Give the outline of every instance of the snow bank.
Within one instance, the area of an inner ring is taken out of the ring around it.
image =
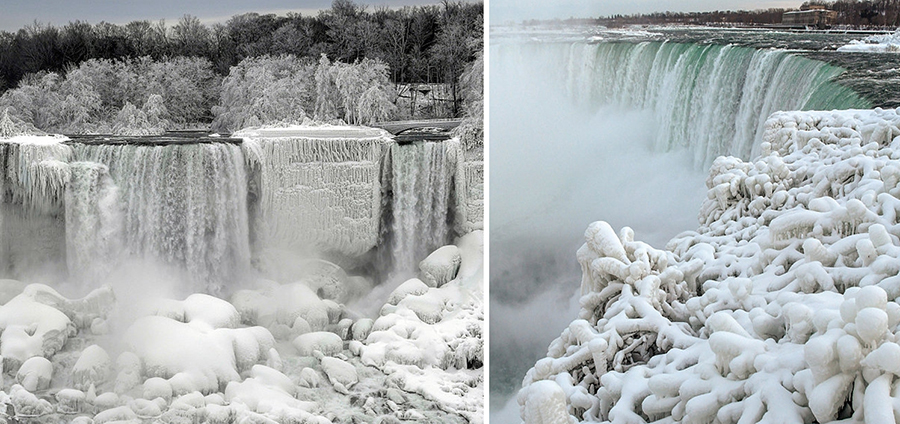
[[[861,40],[852,40],[849,44],[839,47],[836,51],[845,52],[889,53],[896,53],[900,52],[900,31],[891,34],[873,35],[866,37]]]
[[[186,323],[164,316],[148,316],[137,319],[127,330],[124,339],[126,346],[140,361],[139,367],[143,372],[143,377],[158,377],[168,380],[176,394],[182,394],[196,391],[207,393],[218,391],[231,381],[240,381],[240,373],[267,359],[269,349],[274,348],[275,340],[269,331],[262,327],[232,328],[239,320],[238,312],[227,302],[206,295],[194,294],[184,301]],[[133,365],[124,368],[134,369]]]
[[[854,422],[895,422],[894,397],[900,390],[900,327],[900,258],[900,127],[897,111],[876,109],[871,111],[778,112],[767,120],[761,156],[749,163],[730,157],[717,158],[707,179],[708,195],[701,208],[699,229],[674,237],[663,251],[636,240],[628,227],[616,234],[605,222],[591,223],[577,257],[583,269],[581,312],[526,375],[518,399],[525,422],[601,421],[626,422],[674,421],[679,422],[826,422],[851,417]],[[565,416],[547,414],[563,401]]]

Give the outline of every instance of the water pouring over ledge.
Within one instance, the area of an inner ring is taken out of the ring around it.
[[[457,170],[467,170],[457,139],[397,144],[387,132],[376,128],[319,126],[300,128],[269,128],[250,130],[227,137],[209,137],[196,134],[155,137],[74,136],[70,139],[16,139],[0,144],[5,166],[3,178],[5,218],[16,227],[4,226],[2,263],[9,276],[19,277],[31,272],[64,274],[71,280],[99,279],[124,257],[148,259],[180,269],[196,290],[217,293],[256,272],[286,278],[297,266],[288,259],[323,259],[373,279],[414,277],[418,262],[431,251],[454,240],[467,200],[457,194],[457,186],[465,187],[466,180],[456,181]],[[36,255],[41,263],[56,263],[52,271],[27,264]]]

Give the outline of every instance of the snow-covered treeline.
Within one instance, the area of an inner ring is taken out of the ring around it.
[[[181,57],[158,62],[146,57],[121,61],[105,60],[89,60],[61,75],[52,72],[31,75],[16,88],[0,96],[0,109],[7,109],[14,120],[27,122],[44,131],[69,134],[108,133],[123,135],[143,135],[160,134],[166,130],[203,125],[213,119],[213,130],[228,131],[265,124],[298,124],[309,118],[321,121],[342,121],[352,124],[364,124],[392,118],[398,110],[393,103],[397,97],[388,78],[389,70],[383,62],[367,59],[351,64],[330,61],[323,55],[317,63],[289,55],[244,59],[223,81],[213,72],[211,63],[204,59]]]
[[[317,63],[290,55],[270,57],[248,58],[234,67],[222,83],[221,100],[212,110],[216,117],[212,125],[213,129],[219,131],[233,131],[251,126],[279,123],[286,124],[299,124],[309,117],[321,121],[340,120],[352,124],[366,124],[392,118],[397,109],[393,102],[397,97],[388,78],[388,68],[383,62],[368,59],[352,64],[330,61],[324,54]]]

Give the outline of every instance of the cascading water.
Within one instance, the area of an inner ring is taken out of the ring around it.
[[[658,129],[654,142],[657,152],[687,147],[692,153],[694,166],[707,167],[718,155],[733,155],[748,159],[755,154],[765,121],[772,112],[784,110],[871,108],[870,103],[848,88],[833,82],[843,69],[793,54],[784,50],[760,49],[727,45],[711,45],[650,41],[638,43],[619,42],[562,44],[558,43],[535,43],[503,45],[500,49],[522,49],[519,55],[544,58],[547,62],[563,64],[555,73],[555,77],[564,82],[570,97],[581,106],[593,108],[609,105],[652,111]]]
[[[66,257],[70,278],[79,282],[102,281],[120,262],[125,241],[123,211],[119,198],[118,188],[109,175],[109,171],[106,165],[93,162],[74,162],[69,165],[70,177],[65,196]]]
[[[23,278],[26,269],[39,269],[54,260],[60,263],[53,276],[87,287],[103,281],[127,261],[136,260],[172,267],[183,272],[192,289],[216,293],[243,280],[253,268],[267,278],[290,283],[316,274],[314,260],[332,261],[346,269],[364,272],[380,281],[381,277],[405,278],[416,274],[418,263],[435,249],[452,241],[455,224],[464,229],[480,222],[476,187],[480,176],[478,164],[465,163],[458,140],[397,145],[382,129],[324,127],[285,133],[280,129],[261,130],[237,140],[196,142],[148,139],[67,141],[50,138],[39,143],[0,143],[5,169],[2,178],[4,198],[2,256],[7,275]]]
[[[128,144],[114,145],[75,144],[76,160],[104,164],[118,187],[123,210],[124,244],[129,255],[181,267],[186,271],[190,279],[209,292],[218,292],[226,283],[238,281],[249,271],[250,261],[247,204],[247,176],[240,146],[226,143],[202,143],[194,144],[157,146]]]
[[[418,262],[435,249],[451,241],[453,197],[455,186],[454,177],[460,157],[460,146],[457,139],[443,142],[427,142],[391,145],[391,177],[392,197],[391,208],[392,212],[391,237],[394,275],[401,277],[410,276],[416,272]]]

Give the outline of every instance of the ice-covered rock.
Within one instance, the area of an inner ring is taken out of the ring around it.
[[[97,345],[91,345],[84,349],[79,356],[72,369],[72,380],[74,388],[80,390],[86,390],[92,385],[99,386],[107,381],[111,373],[111,361],[109,356],[105,350]]]
[[[4,358],[4,369],[10,360],[21,363],[32,357],[39,356],[51,356],[62,348],[68,338],[75,334],[76,329],[74,324],[65,313],[53,307],[37,301],[30,294],[22,293],[0,307],[0,353]]]
[[[439,248],[419,263],[420,276],[421,280],[431,287],[439,287],[456,278],[457,273],[462,260],[458,246],[452,245],[448,245]]]
[[[202,322],[207,324],[213,328],[235,328],[241,323],[241,317],[236,308],[226,301],[206,294],[197,293],[189,296],[183,301],[184,318],[185,322]]]
[[[159,316],[140,317],[127,331],[124,340],[130,351],[142,360],[144,376],[169,379],[181,374],[178,381],[184,383],[180,388],[188,392],[192,391],[211,392],[232,381],[240,380],[240,372],[265,359],[267,353],[274,345],[274,339],[270,333],[261,327],[241,328],[237,329],[200,327]]]
[[[305,356],[313,356],[314,352],[318,351],[325,355],[334,355],[343,351],[343,340],[336,334],[329,332],[312,332],[298,336],[293,342],[294,346],[298,349],[300,355]]]
[[[827,422],[846,418],[858,422],[894,421],[890,397],[898,392],[900,299],[900,227],[896,223],[900,205],[900,115],[894,110],[875,109],[871,111],[779,112],[769,118],[759,156],[749,163],[733,157],[718,157],[711,169],[697,231],[682,233],[660,251],[635,240],[627,228],[616,235],[606,223],[591,224],[577,256],[583,270],[581,312],[527,374],[519,398],[525,422],[542,420],[542,412],[529,406],[562,394],[566,413],[578,421],[645,422]],[[561,388],[540,395],[549,381]]]
[[[42,390],[49,388],[53,372],[53,365],[49,360],[43,357],[32,357],[25,361],[21,366],[16,374],[16,381],[26,390],[32,392]]]
[[[9,395],[11,403],[15,409],[16,415],[22,417],[37,417],[49,414],[53,412],[53,408],[50,402],[44,399],[40,399],[22,386],[18,384],[14,384],[10,389]]]
[[[55,397],[57,401],[57,412],[64,414],[77,414],[84,411],[85,408],[86,394],[80,390],[72,389],[63,389],[56,393]]]
[[[339,358],[322,356],[321,354],[317,355],[323,371],[337,391],[345,393],[354,385],[359,382],[359,377],[355,366]]]
[[[412,278],[402,283],[394,289],[387,302],[392,305],[396,305],[407,296],[412,295],[422,295],[428,292],[429,286],[421,280],[417,278]]]

